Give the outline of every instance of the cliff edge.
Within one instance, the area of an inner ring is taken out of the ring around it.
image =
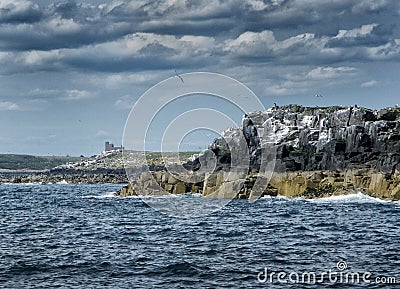
[[[279,107],[276,106],[265,111],[249,113],[243,117],[242,127],[227,130],[209,146],[209,150],[184,165],[189,171],[196,172],[212,160],[216,161],[214,174],[205,176],[204,181],[194,183],[178,180],[165,171],[153,173],[153,178],[140,176],[133,186],[139,190],[130,187],[123,188],[117,195],[125,196],[134,194],[138,191],[143,192],[154,186],[148,182],[156,182],[169,193],[200,193],[204,196],[214,196],[219,187],[223,194],[216,197],[252,198],[256,179],[267,178],[269,183],[257,197],[265,195],[279,195],[311,198],[350,193],[360,191],[379,198],[394,200],[400,200],[400,108],[392,108],[377,110],[355,107],[305,107],[298,105],[287,105]],[[246,141],[249,167],[246,175],[239,180],[230,181],[227,176],[232,168],[233,155],[230,148],[238,146],[241,138],[242,135]],[[274,162],[273,174],[266,178],[263,168],[266,162]]]

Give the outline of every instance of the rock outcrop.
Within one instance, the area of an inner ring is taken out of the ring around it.
[[[400,200],[400,109],[396,108],[377,110],[354,107],[305,107],[297,105],[289,105],[281,107],[275,107],[263,112],[255,112],[244,116],[242,129],[228,129],[211,144],[208,151],[184,165],[195,173],[212,160],[216,162],[214,173],[208,176],[204,175],[204,181],[193,184],[183,181],[171,184],[165,175],[169,173],[163,171],[155,173],[155,181],[169,193],[200,193],[204,196],[225,197],[249,198],[253,196],[274,195],[278,194],[291,197],[304,197],[311,198],[362,191],[372,196],[394,200]],[[243,148],[243,136],[246,142],[248,173],[238,178],[229,179],[228,172],[237,165],[233,158],[239,153],[234,149]],[[255,182],[261,178],[267,178],[268,186],[254,194]],[[265,163],[275,162],[273,176],[264,176]],[[155,187],[145,183],[148,188]]]

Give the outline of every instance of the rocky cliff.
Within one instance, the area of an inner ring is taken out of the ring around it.
[[[258,196],[279,194],[292,197],[317,197],[361,191],[373,196],[395,200],[400,199],[400,108],[377,110],[354,107],[305,107],[297,105],[287,105],[245,115],[242,128],[227,130],[209,146],[209,150],[184,166],[192,172],[201,171],[201,167],[215,161],[215,173],[205,176],[204,181],[193,184],[185,181],[171,183],[161,175],[169,173],[158,172],[155,180],[170,193],[182,193],[197,192],[210,197],[222,186],[222,197],[234,195],[240,198],[248,198],[252,196],[256,180],[265,177],[263,168],[265,164],[274,162],[274,173],[267,177],[269,183]],[[240,142],[244,137],[248,160],[249,169],[245,176],[231,181],[224,176],[236,165],[233,156],[237,155],[231,148],[244,146]],[[134,190],[130,187],[130,193],[121,191],[120,195],[135,194]],[[178,183],[182,183],[179,190],[175,189]]]

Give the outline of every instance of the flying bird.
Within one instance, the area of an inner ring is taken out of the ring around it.
[[[322,94],[317,93],[315,96],[315,97],[320,98],[324,97],[322,95]]]
[[[175,69],[175,73],[178,78],[182,81],[183,84],[184,82],[184,81],[182,77],[178,74],[176,70]]]

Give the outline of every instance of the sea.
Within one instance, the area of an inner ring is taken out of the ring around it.
[[[359,193],[316,200],[290,199],[282,197],[264,198],[254,202],[246,200],[233,200],[214,212],[200,216],[174,217],[156,210],[145,199],[138,197],[119,198],[112,194],[122,186],[113,184],[91,185],[72,185],[64,183],[50,185],[30,184],[0,184],[0,288],[361,288],[400,288],[400,203],[383,201]],[[198,202],[203,202],[199,196],[183,195],[163,198],[167,203],[175,197],[184,202],[197,198]]]

